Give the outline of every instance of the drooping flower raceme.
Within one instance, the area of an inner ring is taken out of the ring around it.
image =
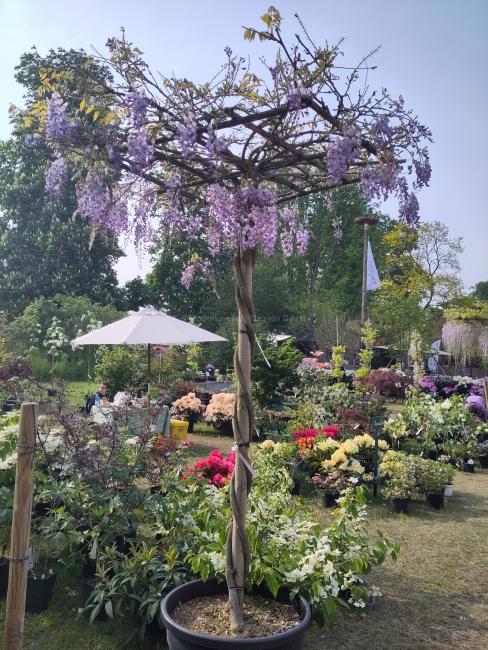
[[[126,94],[123,103],[124,106],[130,109],[130,117],[133,124],[137,129],[144,124],[146,117],[147,109],[150,103],[149,98],[141,91],[133,91]]]
[[[53,161],[46,175],[45,184],[45,190],[48,197],[52,199],[60,199],[68,181],[68,166],[66,160],[60,156]]]
[[[328,172],[331,178],[335,181],[340,181],[345,177],[349,168],[356,158],[360,150],[361,144],[361,135],[358,127],[351,127],[344,131],[343,135],[338,136],[330,142],[327,151],[327,162]]]
[[[196,125],[193,119],[187,118],[185,121],[178,125],[177,130],[177,140],[183,157],[189,158],[193,152],[197,139],[197,134]]]
[[[127,145],[127,152],[130,159],[131,166],[135,171],[144,169],[146,167],[151,163],[154,157],[154,145],[146,128],[141,127],[139,130],[129,135]]]
[[[46,139],[53,141],[63,141],[67,136],[69,129],[69,122],[66,105],[59,93],[55,92],[47,102],[47,108],[45,128]]]
[[[102,176],[91,170],[87,176],[84,183],[78,188],[78,213],[89,221],[96,227],[107,229],[117,234],[126,231],[128,224],[128,210],[127,203],[121,199],[118,201],[111,199],[108,189],[104,184]]]

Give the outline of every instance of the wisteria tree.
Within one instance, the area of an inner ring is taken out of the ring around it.
[[[62,95],[62,78],[49,78],[46,99],[29,111],[29,118],[41,133],[58,153],[46,180],[46,192],[56,201],[69,174],[78,179],[78,217],[89,220],[94,227],[120,233],[129,232],[139,246],[151,241],[155,235],[205,241],[211,257],[233,252],[238,312],[238,343],[235,355],[237,394],[234,426],[237,460],[230,488],[233,517],[229,531],[226,556],[226,572],[233,630],[243,632],[242,606],[249,556],[246,528],[246,504],[252,478],[248,452],[255,419],[250,395],[255,313],[252,294],[253,269],[258,252],[270,257],[278,245],[285,256],[305,251],[309,240],[306,218],[299,218],[292,208],[295,198],[358,182],[367,201],[397,196],[402,220],[414,225],[418,219],[418,203],[414,192],[429,182],[430,168],[426,146],[432,134],[406,106],[402,97],[394,98],[384,89],[370,90],[371,53],[351,68],[342,62],[341,44],[317,46],[297,16],[299,32],[289,43],[283,36],[281,15],[271,6],[262,18],[264,29],[245,29],[245,40],[274,44],[277,56],[270,62],[262,61],[259,70],[254,70],[248,60],[225,48],[226,58],[219,72],[204,84],[151,72],[137,49],[123,35],[107,40],[108,55],[96,57],[112,71],[113,81],[86,84],[88,90],[76,111],[70,109],[69,98]],[[182,283],[188,285],[197,273],[211,273],[211,260],[193,256],[183,274]]]

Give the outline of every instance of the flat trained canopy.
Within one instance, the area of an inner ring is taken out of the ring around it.
[[[140,344],[153,345],[184,345],[203,342],[222,342],[227,340],[213,333],[191,324],[172,317],[165,313],[149,307],[143,307],[137,312],[133,312],[127,317],[77,338],[70,342],[75,346],[94,345],[136,345]]]

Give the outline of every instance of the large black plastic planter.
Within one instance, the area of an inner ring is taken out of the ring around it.
[[[410,500],[409,496],[405,498],[393,498],[392,501],[392,508],[394,512],[401,513],[407,513],[410,501]]]
[[[29,575],[27,581],[26,604],[25,608],[28,613],[40,613],[48,608],[53,595],[56,578],[56,574],[54,573],[44,578],[35,578]]]
[[[253,638],[227,638],[211,636],[193,631],[178,624],[172,617],[172,612],[180,603],[189,601],[204,596],[220,595],[227,593],[227,587],[225,583],[220,583],[210,580],[206,582],[198,580],[183,585],[171,591],[161,603],[161,614],[166,630],[169,650],[236,650],[253,648],[255,650],[303,650],[305,633],[309,625],[311,616],[310,607],[303,597],[296,597],[295,604],[302,619],[298,625],[284,632],[267,637]],[[253,593],[269,596],[269,591],[256,589]],[[279,593],[277,600],[284,602],[289,602],[285,593],[281,598]]]
[[[443,509],[444,505],[444,495],[445,494],[442,493],[438,494],[427,494],[426,498],[427,502],[433,509],[437,509],[438,510]]]
[[[323,498],[323,504],[325,508],[336,508],[337,506],[337,501],[340,496],[340,493],[324,493]]]
[[[484,454],[482,455],[480,455],[479,458],[480,465],[482,469],[488,469],[488,455]]]
[[[473,473],[475,472],[475,467],[474,463],[464,462],[463,465],[463,470],[464,472]]]
[[[0,599],[5,598],[7,594],[9,573],[9,561],[2,559],[0,561]]]

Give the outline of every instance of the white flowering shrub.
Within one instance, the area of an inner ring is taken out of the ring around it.
[[[333,522],[328,528],[319,523],[310,506],[290,496],[291,479],[278,444],[257,450],[253,459],[256,472],[248,506],[248,530],[251,553],[248,586],[265,584],[275,596],[281,587],[289,588],[292,595],[299,593],[310,602],[315,620],[321,625],[332,621],[340,608],[363,609],[372,595],[377,595],[379,590],[364,583],[364,576],[375,566],[379,565],[389,556],[395,558],[398,552],[398,546],[382,538],[373,544],[369,542],[366,530],[366,511],[364,495],[361,488],[348,489],[339,500],[339,506],[333,515]],[[229,506],[226,490],[205,486],[200,507],[193,507],[190,517],[193,536],[188,557],[193,571],[203,576],[224,580],[225,545]],[[190,485],[189,489],[194,498],[196,488]]]
[[[15,469],[17,461],[17,446],[18,432],[19,412],[13,412],[0,416],[0,486],[13,486],[13,482],[15,473]]]

